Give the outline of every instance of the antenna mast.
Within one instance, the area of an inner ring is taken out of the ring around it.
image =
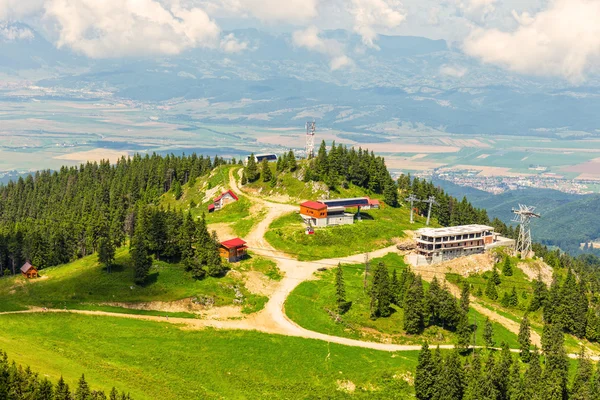
[[[531,219],[534,218],[541,218],[540,214],[535,213],[535,207],[519,204],[519,209],[512,209],[512,212],[515,214],[513,222],[519,223],[519,233],[515,249],[517,253],[521,252],[521,258],[524,259],[530,255],[532,251],[532,240],[530,227]]]
[[[316,122],[314,121],[310,122],[310,121],[306,123],[306,145],[305,150],[307,159],[310,159],[314,157],[314,138],[316,130]]]

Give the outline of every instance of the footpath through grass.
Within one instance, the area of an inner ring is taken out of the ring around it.
[[[406,381],[411,379],[416,366],[418,352],[391,353],[343,346],[320,341],[243,331],[196,331],[182,330],[171,324],[110,317],[97,317],[68,314],[42,313],[0,316],[0,348],[6,350],[10,358],[45,374],[55,383],[62,374],[72,387],[83,372],[91,386],[108,391],[113,386],[130,392],[135,400],[155,399],[168,400],[203,399],[334,399],[349,398],[401,399],[412,398],[414,392]],[[356,387],[352,395],[342,390],[350,383]]]
[[[192,297],[203,298],[213,298],[215,306],[232,305],[236,297],[236,286],[244,296],[244,306],[249,310],[260,310],[266,301],[266,297],[253,294],[247,291],[241,278],[229,275],[219,278],[208,277],[202,280],[196,280],[187,272],[181,264],[154,261],[146,285],[139,286],[134,284],[134,274],[127,248],[121,248],[117,250],[116,263],[110,274],[97,262],[97,255],[92,255],[68,264],[41,270],[42,278],[27,280],[20,276],[0,279],[0,311],[14,311],[33,306],[53,308],[66,308],[89,309],[93,305],[97,307],[107,307],[101,303],[117,302],[128,303],[160,301],[165,302],[174,301]],[[247,268],[260,270],[265,269],[264,274],[273,274],[272,265],[266,260],[256,257],[243,264]],[[143,314],[135,310],[120,309],[121,312]],[[119,311],[117,308],[110,311]]]
[[[375,341],[390,341],[401,344],[420,344],[426,341],[432,344],[451,344],[456,342],[456,337],[454,333],[436,326],[427,327],[422,335],[405,335],[403,328],[403,322],[404,314],[402,309],[394,306],[394,313],[389,317],[370,320],[370,295],[364,289],[364,265],[344,265],[343,269],[346,288],[346,299],[353,302],[350,310],[342,316],[343,323],[338,322],[329,314],[328,310],[336,311],[335,276],[335,270],[330,270],[319,273],[319,280],[303,282],[290,294],[285,304],[285,308],[287,316],[304,328],[323,333],[350,338]],[[497,344],[504,342],[508,343],[510,347],[518,347],[517,337],[500,324],[493,323],[495,340]],[[402,257],[396,254],[389,254],[382,258],[371,260],[371,266],[383,260],[390,272],[395,269],[399,275],[406,266]],[[469,314],[470,321],[478,326],[476,333],[476,345],[484,345],[483,336],[483,329],[485,317],[471,308]],[[428,287],[428,283],[424,281],[424,288]]]
[[[277,249],[293,255],[297,255],[299,260],[313,260],[340,257],[371,251],[388,246],[394,243],[393,239],[405,236],[404,230],[415,230],[424,226],[423,220],[410,225],[409,210],[405,208],[384,207],[383,209],[377,210],[361,211],[362,221],[356,221],[351,225],[334,226],[315,229],[315,235],[305,235],[305,226],[299,214],[293,213],[281,217],[272,222],[265,237],[270,244]]]

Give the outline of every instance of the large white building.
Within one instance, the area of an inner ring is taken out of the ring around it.
[[[494,228],[486,225],[464,225],[444,228],[424,228],[417,230],[417,240],[416,255],[412,261],[415,265],[433,264],[449,260],[460,257],[481,253],[488,249],[501,246],[510,247],[514,247],[515,243],[513,240],[502,237],[494,231]]]

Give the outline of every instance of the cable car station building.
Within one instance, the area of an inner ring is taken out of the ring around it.
[[[307,201],[300,204],[300,214],[302,218],[312,226],[317,227],[324,227],[338,225],[353,224],[355,219],[360,220],[360,209],[379,208],[379,203],[374,204],[373,201],[366,197],[360,198],[352,198],[314,201]],[[346,208],[358,208],[357,214],[346,212]]]
[[[509,239],[502,237],[494,231],[493,227],[482,225],[465,225],[443,228],[422,228],[417,231],[417,255],[413,259],[413,263],[417,265],[422,265],[433,264],[469,255],[482,253],[486,250],[499,246],[514,247],[514,240]]]

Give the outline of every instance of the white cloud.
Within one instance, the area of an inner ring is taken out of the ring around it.
[[[248,48],[248,42],[240,42],[232,32],[221,39],[220,46],[221,50],[227,53],[238,53],[243,51]]]
[[[0,21],[7,20],[18,20],[22,18],[36,13],[40,11],[43,7],[45,0],[0,0]]]
[[[466,68],[458,66],[447,65],[443,65],[440,69],[440,74],[456,78],[462,78],[468,71]]]
[[[285,22],[297,24],[304,22],[318,15],[318,10],[319,0],[286,0],[282,2],[281,0],[198,0],[194,2],[200,5],[212,15],[244,17],[253,17],[264,22]]]
[[[34,39],[35,35],[30,29],[26,28],[11,26],[4,24],[4,25],[0,23],[0,39],[6,41],[29,40]]]
[[[528,14],[516,14],[519,25],[512,33],[493,29],[477,29],[465,40],[464,49],[467,54],[480,58],[483,62],[496,64],[520,73],[563,77],[575,83],[584,80],[586,73],[597,71],[600,60],[600,0],[553,0],[547,9],[532,16]]]
[[[67,46],[92,58],[96,58],[159,54],[177,54],[187,49],[197,47],[217,47],[220,34],[219,26],[200,8],[183,9],[175,1],[168,8],[157,1],[151,0],[49,0],[46,6],[46,16],[55,19],[60,27],[59,32],[58,47]]]
[[[406,18],[406,14],[402,11],[400,2],[396,0],[350,0],[348,11],[354,16],[354,31],[362,37],[363,44],[372,48],[377,48],[374,42],[377,37],[377,28],[391,29],[396,27],[402,23]]]
[[[329,57],[330,61],[330,68],[333,70],[337,70],[352,65],[352,60],[344,54],[344,50],[342,44],[333,39],[322,39],[320,30],[314,26],[310,26],[304,30],[295,31],[292,36],[292,39],[295,46],[300,47],[323,54]]]

